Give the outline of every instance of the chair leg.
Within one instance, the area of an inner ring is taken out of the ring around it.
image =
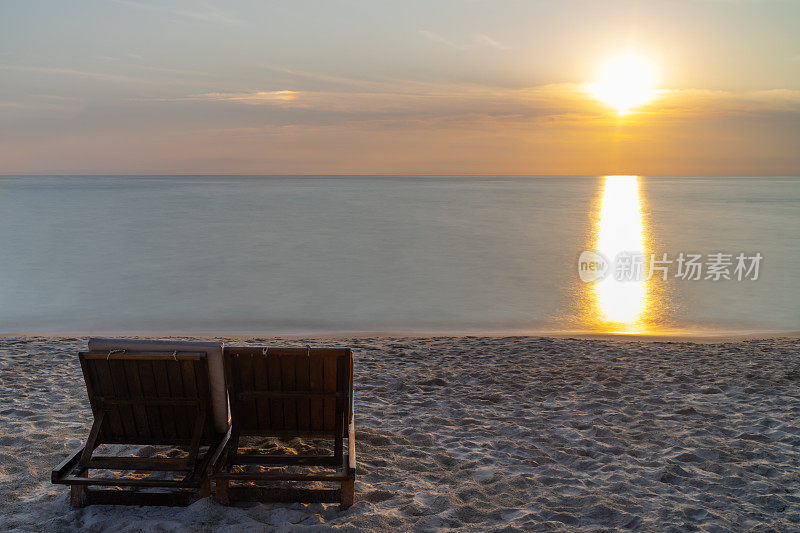
[[[349,479],[341,482],[341,499],[340,510],[344,510],[350,507],[354,502],[354,479]]]
[[[70,505],[74,508],[81,508],[85,506],[86,502],[86,485],[80,485],[74,484],[70,486]],[[80,477],[88,477],[88,470],[84,469],[77,475]]]
[[[228,506],[230,502],[228,491],[229,485],[229,480],[215,480],[215,498],[220,504]]]

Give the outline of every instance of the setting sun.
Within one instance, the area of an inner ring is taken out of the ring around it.
[[[650,63],[635,54],[629,53],[605,63],[600,68],[595,82],[588,86],[590,94],[605,104],[615,109],[621,115],[629,113],[632,109],[648,102],[654,97],[656,92],[655,85],[657,81],[656,68]]]

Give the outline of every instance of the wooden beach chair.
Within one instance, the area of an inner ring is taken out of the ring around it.
[[[212,466],[222,452],[229,436],[227,395],[225,390],[221,343],[152,341],[116,339],[90,339],[89,351],[78,353],[94,420],[85,446],[68,457],[52,473],[52,482],[71,486],[71,504],[77,508],[87,504],[187,505],[196,499],[210,494],[210,476]],[[147,445],[180,448],[183,452],[171,451],[168,457],[139,457],[97,454],[100,445]]]
[[[231,413],[231,436],[213,476],[216,499],[226,505],[232,500],[298,502],[340,502],[342,510],[353,504],[356,467],[354,423],[353,419],[352,356],[350,348],[290,348],[226,347],[224,357],[226,382],[229,393]],[[260,450],[240,452],[242,437],[276,437],[285,441],[295,437],[332,440],[333,455],[269,455]],[[339,488],[299,488],[309,482],[338,483]]]

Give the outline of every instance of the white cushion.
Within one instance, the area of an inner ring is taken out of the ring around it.
[[[88,347],[90,351],[124,350],[155,351],[163,351],[172,353],[174,351],[197,351],[206,353],[208,362],[210,391],[213,411],[213,417],[216,431],[222,433],[226,432],[228,428],[229,414],[227,392],[225,384],[223,360],[223,343],[214,342],[181,341],[159,340],[96,338],[89,338]]]

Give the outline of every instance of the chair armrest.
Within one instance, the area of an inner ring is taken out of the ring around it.
[[[84,448],[80,448],[62,461],[51,473],[51,483],[59,483],[60,479],[68,474],[77,463],[83,452]]]
[[[206,468],[206,475],[208,476],[218,471],[222,467],[218,463],[220,462],[220,458],[226,456],[225,452],[228,447],[233,427],[229,426],[228,430],[219,443],[216,450],[211,457]]]

